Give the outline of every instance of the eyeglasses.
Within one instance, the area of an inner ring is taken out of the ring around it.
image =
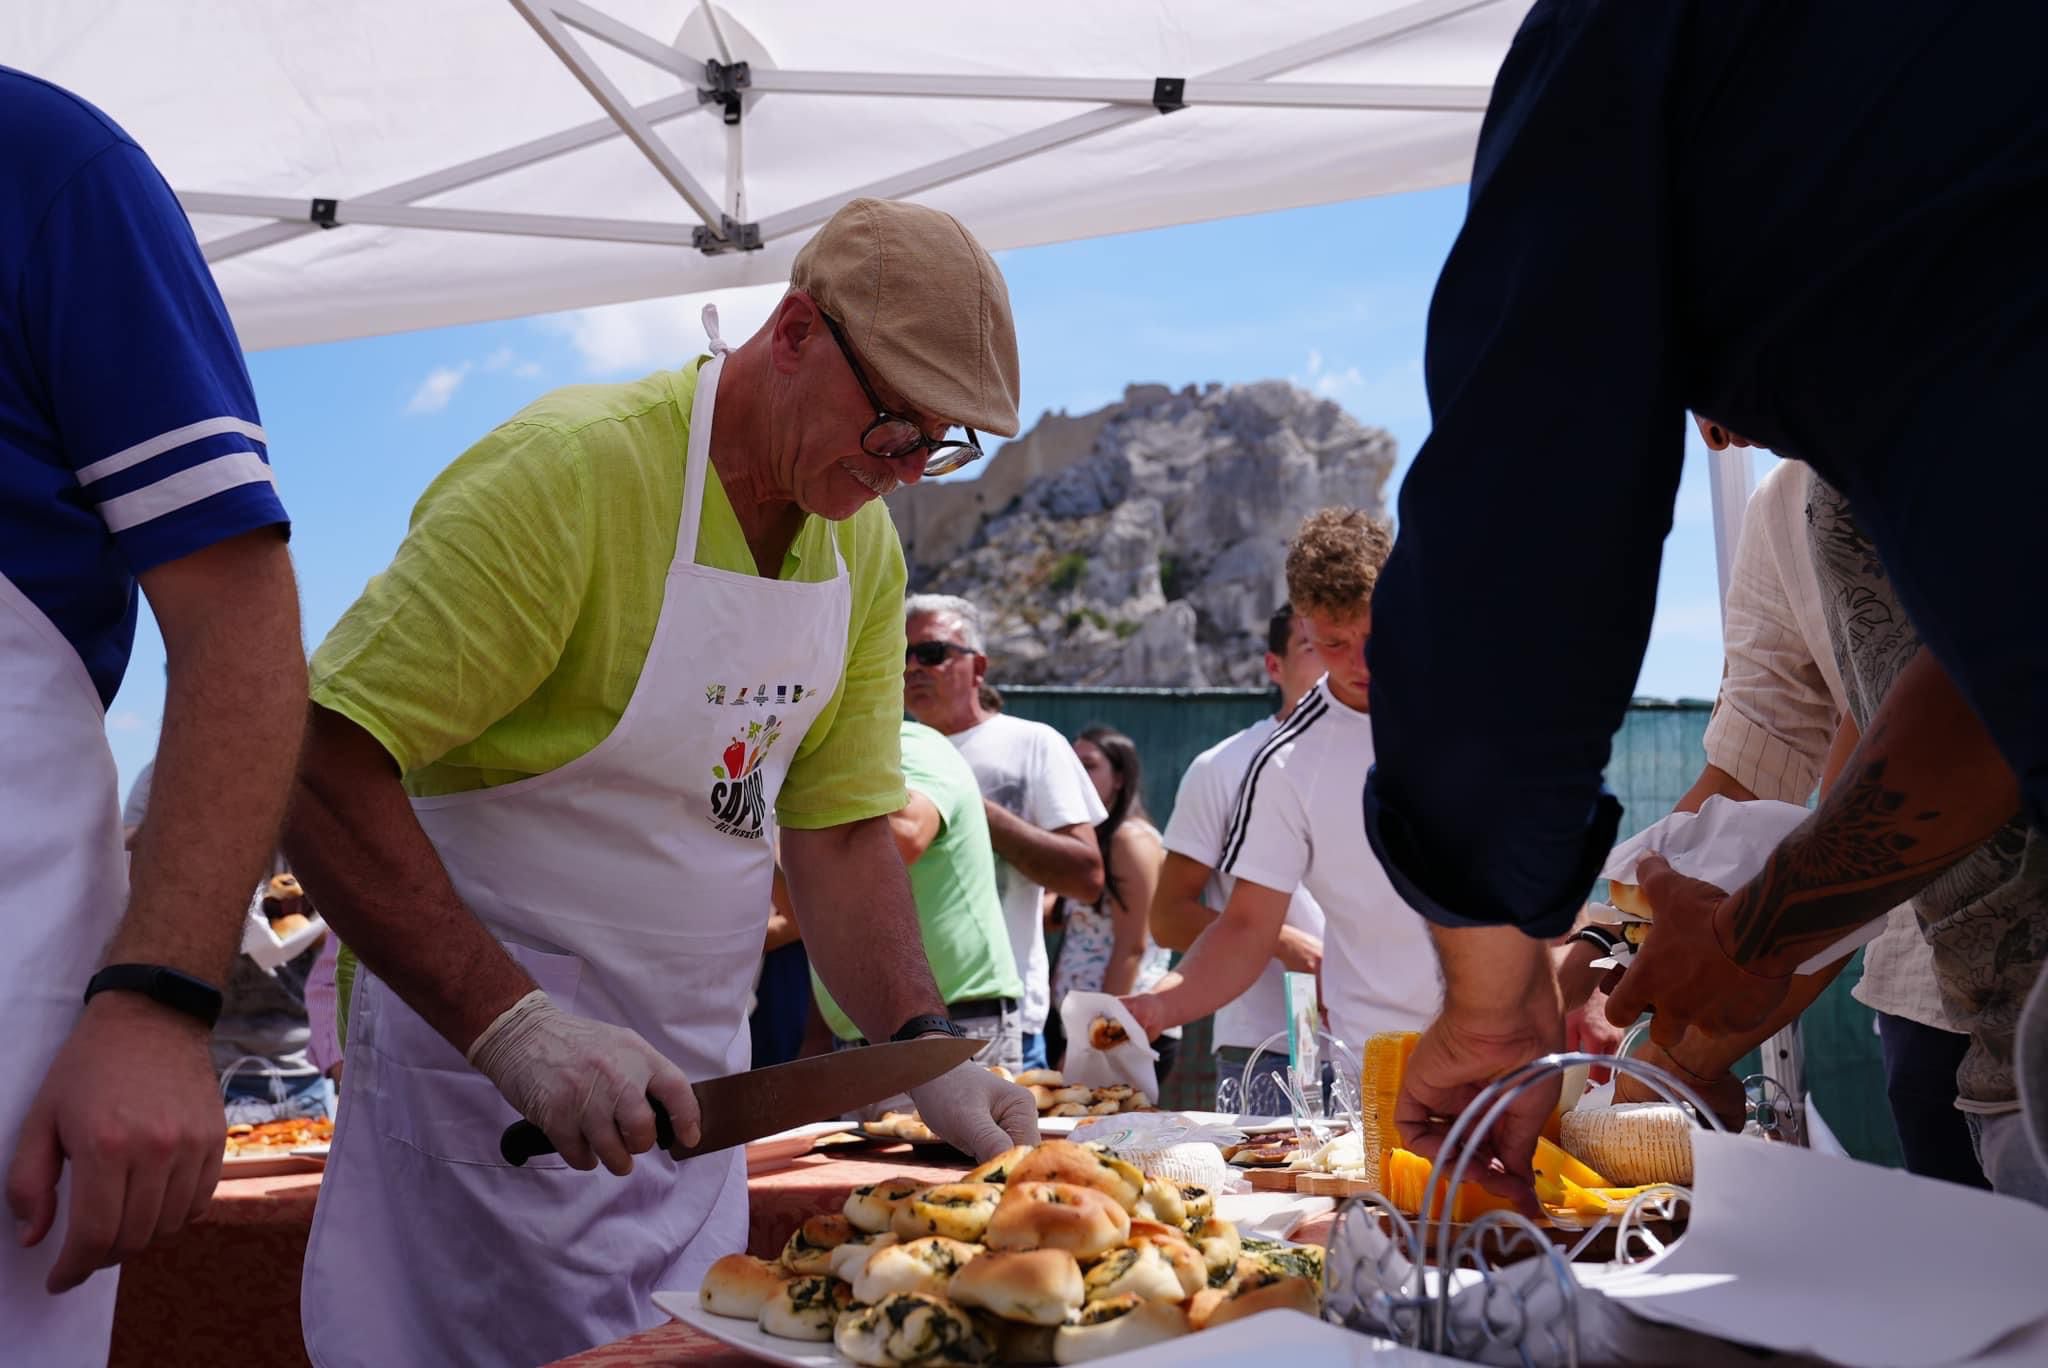
[[[928,640],[909,644],[906,648],[906,662],[912,661],[927,668],[939,668],[954,654],[972,655],[977,653],[969,648],[954,643],[935,640]]]
[[[886,410],[859,364],[837,322],[820,310],[821,315],[869,403],[875,407],[875,417],[861,437],[861,447],[867,454],[889,460],[900,460],[922,450],[927,451],[923,474],[928,477],[949,473],[983,457],[975,431],[964,427],[965,442],[930,438],[915,420]]]

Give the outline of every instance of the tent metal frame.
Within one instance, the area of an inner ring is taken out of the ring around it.
[[[813,229],[852,198],[911,196],[1139,121],[1199,106],[1483,113],[1490,92],[1486,86],[1280,82],[1273,79],[1317,62],[1386,42],[1504,0],[1416,0],[1393,11],[1188,78],[1099,78],[784,70],[735,61],[712,0],[698,0],[721,55],[704,62],[579,0],[507,0],[598,103],[605,117],[361,195],[317,199],[179,191],[186,212],[274,220],[205,242],[206,260],[221,262],[312,233],[352,224],[688,247],[708,253],[748,250]],[[1010,101],[1088,104],[1094,108],[963,153],[832,194],[755,222],[745,215],[744,103],[748,94]],[[419,202],[618,138],[628,139],[682,201],[689,214],[678,222],[611,219],[423,205]],[[725,194],[716,197],[657,131],[661,125],[702,110],[721,111],[726,127]],[[582,39],[594,40],[676,76],[687,88],[680,93],[636,107],[595,61]]]

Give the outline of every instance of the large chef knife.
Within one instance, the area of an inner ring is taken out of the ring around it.
[[[834,1117],[919,1086],[969,1059],[988,1044],[982,1039],[929,1036],[917,1039],[844,1050],[774,1066],[691,1083],[703,1124],[699,1143],[681,1156],[692,1157],[726,1149],[808,1123]],[[506,1129],[500,1150],[507,1162],[517,1167],[532,1157],[555,1152],[555,1146],[539,1127],[523,1119]],[[673,1151],[677,1140],[665,1108],[654,1102],[657,1147]]]

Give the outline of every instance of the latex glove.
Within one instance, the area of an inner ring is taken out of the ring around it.
[[[1792,983],[1791,973],[1778,978],[1759,974],[1737,962],[1724,947],[1720,919],[1729,895],[1714,885],[1679,874],[1662,857],[1651,855],[1639,862],[1637,883],[1656,914],[1652,927],[1619,980],[1608,989],[1607,1016],[1614,1025],[1627,1029],[1647,1010],[1652,1012],[1651,1037],[1666,1049],[1676,1046],[1690,1026],[1712,1036],[1737,1036],[1761,1024],[1781,1004]]]
[[[612,1174],[625,1175],[633,1168],[632,1156],[656,1147],[656,1126],[650,1095],[668,1111],[679,1146],[692,1147],[701,1136],[699,1109],[685,1074],[632,1030],[562,1012],[537,988],[500,1015],[470,1046],[468,1059],[526,1119],[540,1127],[571,1167],[588,1171],[601,1161]]]
[[[116,991],[96,995],[80,1016],[26,1113],[6,1178],[7,1201],[23,1247],[38,1245],[50,1232],[57,1216],[59,1180],[69,1162],[69,1214],[64,1243],[48,1272],[45,1288],[54,1295],[78,1286],[97,1270],[132,1256],[156,1239],[171,1235],[205,1211],[219,1176],[224,1152],[223,1113],[205,1025],[136,994]]]
[[[1545,1054],[1556,1052],[1564,1043],[1561,1007],[1554,993],[1511,1008],[1491,1006],[1484,1020],[1467,1019],[1447,1007],[1421,1035],[1406,1070],[1396,1105],[1396,1126],[1406,1149],[1434,1161],[1459,1113],[1495,1078]],[[1553,1076],[1523,1091],[1510,1111],[1503,1113],[1476,1149],[1466,1178],[1501,1196],[1515,1200],[1526,1216],[1541,1215],[1534,1196],[1532,1162],[1537,1138],[1553,1112],[1561,1090],[1561,1079]]]
[[[938,1135],[979,1162],[991,1159],[1015,1146],[1039,1143],[1037,1106],[1031,1094],[1023,1088],[999,1078],[982,1065],[970,1060],[909,1092],[920,1118]]]

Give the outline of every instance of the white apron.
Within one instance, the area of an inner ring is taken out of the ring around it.
[[[82,993],[125,908],[128,893],[116,766],[106,741],[101,700],[81,658],[53,624],[9,579],[0,575],[0,947],[0,1175],[13,1158],[23,1119],[54,1057],[80,1015]],[[0,1360],[41,1365],[104,1365],[108,1353],[118,1276],[116,1269],[101,1270],[80,1287],[55,1298],[44,1292],[44,1280],[65,1240],[69,1181],[60,1184],[57,1224],[34,1250],[21,1250],[8,1221],[0,1245]]]
[[[651,648],[630,702],[612,733],[589,753],[553,772],[496,788],[416,801],[413,808],[467,905],[564,1011],[633,1028],[694,1079],[723,1075],[749,1066],[748,1004],[771,904],[773,806],[796,749],[842,675],[851,599],[843,556],[831,581],[804,584],[712,569],[695,564],[716,389],[725,353],[710,317],[714,358],[702,367],[692,411],[679,535]],[[658,1288],[690,1285],[714,1259],[746,1244],[743,1149],[676,1164],[660,1152],[639,1156],[629,1177],[570,1169],[555,1155],[510,1168],[498,1156],[500,1133],[519,1116],[458,1052],[365,968],[353,995],[338,1124],[306,1261],[301,1303],[308,1350],[322,1368],[537,1364],[662,1323],[648,1296]]]

